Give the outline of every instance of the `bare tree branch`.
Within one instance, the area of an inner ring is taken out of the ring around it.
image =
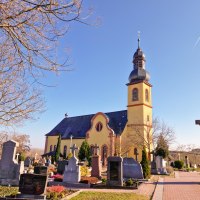
[[[8,0],[0,2],[0,124],[8,126],[9,125],[18,123],[26,119],[32,118],[33,113],[43,110],[43,100],[41,91],[37,84],[44,85],[42,79],[48,71],[49,72],[57,73],[60,71],[64,71],[68,70],[68,60],[62,61],[64,60],[57,61],[54,55],[59,38],[66,34],[68,30],[70,22],[75,21],[82,22],[82,18],[81,14],[82,8],[82,0]]]

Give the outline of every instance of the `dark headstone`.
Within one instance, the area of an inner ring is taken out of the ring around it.
[[[142,166],[141,168],[140,162],[139,164],[135,159],[131,158],[124,158],[123,161],[123,178],[126,179],[131,179],[129,178],[136,179],[141,179],[145,178],[143,176]]]
[[[110,180],[112,180],[117,181],[119,178],[119,172],[118,174],[119,168],[119,162],[115,161],[111,161],[110,164]]]
[[[48,168],[45,166],[35,166],[34,169],[34,174],[45,175],[47,175]]]
[[[107,185],[110,186],[123,186],[123,170],[122,163],[123,159],[122,157],[112,156],[110,158],[109,156],[107,162],[108,160],[107,177]]]
[[[58,164],[57,171],[59,174],[63,174],[65,170],[65,166],[68,165],[68,161],[66,160],[62,160],[64,161],[58,161],[57,164]]]
[[[20,190],[21,194],[36,195],[41,195],[45,193],[47,184],[47,176],[43,175],[33,174],[22,174],[20,177],[19,188],[19,192]]]
[[[24,165],[25,167],[29,167],[32,163],[32,161],[30,157],[26,157],[25,162],[24,160]]]

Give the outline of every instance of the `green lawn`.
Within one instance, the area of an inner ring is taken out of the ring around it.
[[[80,194],[75,197],[71,198],[71,200],[148,200],[148,197],[145,196],[132,193],[110,193],[104,192],[106,193],[100,192],[81,192]]]

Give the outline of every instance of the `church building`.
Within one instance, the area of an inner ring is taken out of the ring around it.
[[[145,67],[146,62],[144,53],[140,47],[140,39],[138,39],[138,47],[133,57],[133,69],[129,76],[129,80],[127,84],[127,110],[103,113],[102,111],[94,114],[71,117],[65,116],[65,118],[48,133],[46,134],[45,153],[51,152],[56,149],[58,135],[61,135],[61,153],[68,155],[70,152],[70,147],[75,143],[79,148],[85,139],[89,144],[92,152],[95,144],[99,145],[99,151],[103,165],[106,165],[107,157],[110,156],[117,155],[134,157],[136,160],[141,161],[142,155],[142,149],[145,145],[150,160],[150,152],[152,149],[152,109],[151,90],[152,86],[149,82],[150,76]]]

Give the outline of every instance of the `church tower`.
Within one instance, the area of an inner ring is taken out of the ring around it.
[[[138,38],[138,47],[133,57],[133,69],[129,76],[129,83],[127,84],[128,88],[128,95],[127,116],[128,120],[127,124],[127,128],[130,135],[134,135],[134,139],[138,141],[133,142],[134,150],[131,150],[135,152],[135,149],[138,149],[140,161],[141,157],[141,147],[145,145],[149,154],[152,147],[152,107],[151,90],[152,86],[149,82],[150,76],[148,72],[146,71],[145,66],[146,61],[145,56],[140,46],[140,38]],[[150,153],[149,158],[150,160]]]

